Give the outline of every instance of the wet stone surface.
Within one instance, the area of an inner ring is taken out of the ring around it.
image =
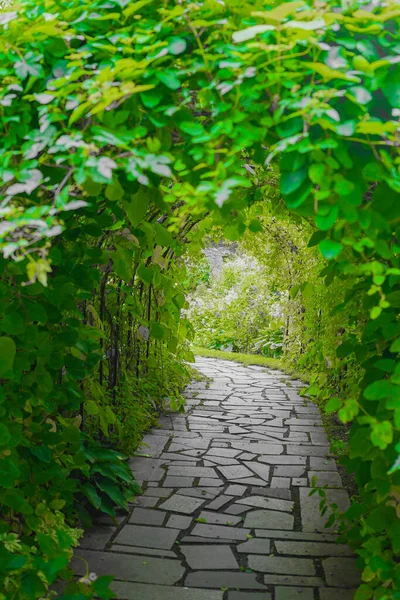
[[[343,511],[350,503],[338,473],[335,460],[329,455],[329,447],[316,406],[298,394],[301,383],[278,372],[258,367],[245,367],[232,362],[201,358],[196,361],[197,370],[213,380],[192,383],[184,392],[188,400],[185,413],[160,417],[160,427],[146,435],[139,453],[146,455],[131,459],[130,464],[138,481],[142,484],[144,495],[134,501],[129,514],[119,517],[116,525],[102,520],[86,533],[73,561],[79,574],[86,565],[78,556],[88,561],[90,570],[100,574],[114,574],[112,587],[119,600],[314,600],[352,600],[359,578],[354,559],[346,546],[336,544],[335,528],[324,528],[329,513],[322,518],[319,511],[319,495],[309,496],[314,480],[327,487],[328,501],[337,503]]]

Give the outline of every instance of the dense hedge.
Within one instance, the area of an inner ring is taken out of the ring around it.
[[[345,300],[357,297],[352,317],[364,328],[360,343],[351,337],[340,346],[341,355],[354,355],[366,371],[358,395],[343,402],[333,398],[327,405],[345,422],[352,421],[348,468],[356,474],[362,500],[347,512],[348,539],[360,556],[364,582],[357,598],[395,598],[400,587],[399,556],[400,418],[399,383],[399,240],[398,78],[400,9],[394,1],[363,6],[363,2],[275,2],[268,11],[259,0],[193,3],[168,0],[66,2],[51,0],[27,1],[1,14],[1,126],[5,142],[0,154],[2,183],[1,268],[0,375],[2,379],[0,440],[1,448],[1,574],[7,599],[46,597],[46,588],[66,566],[77,533],[66,524],[73,522],[75,502],[86,496],[95,507],[111,511],[111,501],[124,505],[133,487],[118,453],[100,449],[98,440],[84,429],[86,419],[98,418],[104,433],[116,426],[111,406],[118,401],[118,388],[128,373],[140,376],[159,366],[163,356],[173,356],[191,326],[179,317],[185,301],[179,287],[182,247],[189,238],[196,244],[196,223],[211,211],[233,241],[254,224],[243,209],[261,193],[252,173],[262,165],[290,209],[319,227],[311,241],[330,262],[323,276],[327,284],[338,276],[356,282]],[[106,580],[99,580],[91,587],[106,596]],[[86,583],[80,583],[81,594],[92,594]]]

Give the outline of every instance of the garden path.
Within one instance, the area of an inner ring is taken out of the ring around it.
[[[112,586],[119,600],[350,600],[358,583],[354,557],[346,546],[336,544],[334,531],[324,528],[326,517],[320,517],[318,495],[309,496],[312,481],[328,485],[327,496],[344,510],[349,501],[334,460],[328,457],[329,443],[316,406],[298,395],[299,382],[291,380],[282,373],[255,366],[245,367],[232,362],[200,358],[195,363],[200,372],[214,380],[191,383],[186,390],[187,404],[185,414],[173,414],[160,418],[160,426],[145,437],[141,451],[146,455],[133,458],[131,464],[137,479],[143,483],[144,494],[137,500],[128,516],[121,516],[118,527],[104,523],[97,525],[85,535],[78,554],[88,560],[91,570],[99,574],[114,574],[116,578]],[[83,561],[76,560],[76,567],[82,569]]]

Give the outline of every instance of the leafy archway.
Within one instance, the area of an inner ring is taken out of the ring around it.
[[[212,213],[226,223],[231,239],[253,226],[242,209],[260,196],[278,203],[282,197],[288,209],[317,225],[312,241],[327,260],[325,283],[339,277],[355,281],[347,299],[357,297],[352,318],[363,324],[362,338],[344,341],[340,353],[355,356],[366,371],[358,397],[329,400],[328,410],[338,410],[341,420],[352,423],[348,468],[356,473],[362,500],[347,513],[348,538],[362,558],[364,583],[357,598],[392,598],[399,587],[399,458],[400,403],[399,392],[399,211],[397,197],[400,185],[398,149],[399,109],[399,8],[395,2],[295,2],[272,3],[207,0],[201,3],[166,1],[61,2],[46,0],[38,3],[28,1],[0,13],[2,74],[1,119],[5,143],[1,152],[2,195],[0,311],[1,443],[2,570],[9,598],[39,598],[67,564],[77,532],[72,527],[76,506],[85,498],[96,507],[112,513],[111,501],[124,505],[131,485],[116,451],[102,450],[90,424],[98,418],[103,434],[119,427],[114,414],[122,384],[130,386],[129,372],[139,379],[178,362],[179,340],[190,333],[190,324],[179,317],[185,300],[179,286],[180,256],[197,222]],[[110,482],[110,461],[115,472]]]

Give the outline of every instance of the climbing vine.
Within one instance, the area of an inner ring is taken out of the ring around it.
[[[328,263],[321,276],[326,286],[342,280],[349,284],[344,300],[335,310],[360,325],[360,337],[345,332],[336,353],[357,361],[365,373],[357,393],[345,399],[330,398],[326,408],[352,424],[347,468],[356,475],[361,501],[346,512],[347,538],[358,554],[363,580],[356,599],[395,598],[399,591],[400,387],[398,308],[400,304],[399,225],[399,34],[400,10],[394,1],[370,4],[354,1],[306,2],[216,1],[95,1],[28,0],[0,12],[1,39],[0,117],[4,143],[0,152],[1,188],[0,376],[1,572],[3,598],[44,598],[57,576],[69,577],[66,568],[77,538],[77,507],[87,503],[79,519],[89,517],[88,506],[113,514],[113,504],[124,506],[137,490],[120,451],[121,414],[132,409],[125,395],[137,396],[135,416],[148,394],[137,383],[170,372],[175,382],[170,405],[179,408],[178,388],[186,375],[178,360],[191,358],[181,341],[192,335],[190,323],[182,316],[185,245],[198,243],[201,220],[215,220],[232,241],[258,226],[246,208],[262,199],[278,208],[280,203],[316,228],[308,244],[317,247]],[[108,578],[71,583],[68,594],[108,596]]]

